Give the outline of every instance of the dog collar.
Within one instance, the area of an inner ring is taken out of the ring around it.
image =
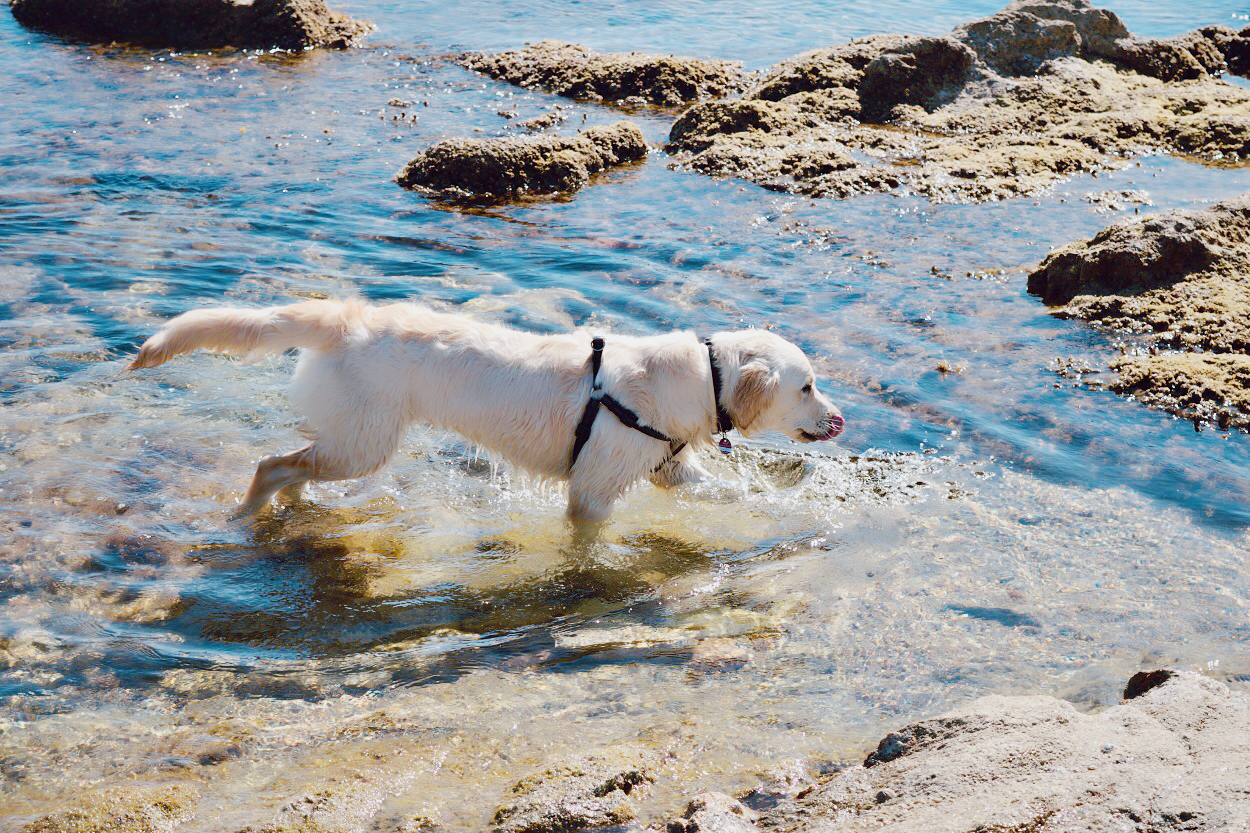
[[[704,340],[708,352],[716,414],[716,425],[714,433],[718,433],[722,436],[717,446],[723,453],[728,454],[732,452],[732,444],[726,435],[728,431],[735,427],[731,416],[722,404],[721,398],[722,388],[722,379],[718,362],[713,347],[711,336]]]

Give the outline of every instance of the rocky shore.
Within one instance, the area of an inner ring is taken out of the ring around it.
[[[1130,682],[1122,704],[1096,714],[1081,714],[1068,703],[1048,697],[985,697],[947,715],[915,723],[885,737],[861,765],[850,768],[758,817],[723,796],[718,802],[700,797],[681,821],[668,825],[668,831],[720,831],[726,833],[764,829],[784,833],[876,830],[951,833],[978,831],[1009,833],[1140,831],[1244,830],[1250,828],[1250,756],[1244,749],[1250,734],[1250,699],[1198,674],[1161,671],[1138,674]]]
[[[1114,332],[1128,334],[1140,347],[1110,363],[1117,375],[1110,388],[1188,419],[1213,422],[1222,428],[1250,426],[1250,258],[1250,197],[1244,197],[1199,211],[1182,211],[1116,223],[1093,237],[1055,250],[1029,275],[1028,290],[1055,306],[1057,315],[1088,321]]]
[[[323,0],[255,0],[245,3],[234,0],[78,0],[69,4],[60,0],[11,0],[10,7],[15,19],[24,26],[87,42],[125,42],[149,47],[182,49],[237,48],[300,50],[319,47],[346,48],[359,42],[372,28],[369,24],[330,10]]]
[[[1250,69],[1250,28],[1237,32],[1223,26],[1207,26],[1174,39],[1136,38],[1112,12],[1092,7],[1086,0],[1017,0],[997,15],[965,24],[941,38],[882,34],[799,55],[751,77],[729,62],[622,53],[601,55],[582,46],[549,41],[512,52],[464,55],[462,65],[517,85],[610,104],[671,106],[696,101],[673,124],[666,147],[677,165],[713,176],[741,178],[771,189],[816,197],[840,198],[905,188],[939,203],[996,200],[1035,193],[1068,176],[1118,167],[1128,158],[1162,152],[1239,165],[1250,143],[1250,92],[1219,77]]]
[[[1034,193],[1070,175],[1118,166],[1127,157],[1151,153],[1180,153],[1212,159],[1240,158],[1250,138],[1250,92],[1215,77],[1245,66],[1246,33],[1212,25],[1171,41],[1135,38],[1115,15],[1080,0],[1020,1],[989,18],[967,24],[942,37],[879,35],[802,55],[769,69],[740,99],[695,105],[675,122],[667,146],[682,164],[703,173],[747,179],[765,187],[809,196],[837,198],[904,187],[940,202],[993,200]]]
[[[882,738],[866,758],[820,780],[793,779],[779,789],[750,791],[739,799],[716,791],[694,796],[682,814],[645,829],[673,833],[724,833],[885,830],[966,833],[970,831],[1055,832],[1238,830],[1250,825],[1250,697],[1196,672],[1153,671],[1134,675],[1120,704],[1090,715],[1049,696],[986,696],[950,713],[906,725]],[[264,820],[226,827],[201,789],[187,779],[166,777],[81,794],[73,804],[31,819],[21,833],[139,833],[206,829],[205,825],[246,833],[358,833],[370,830],[433,831],[441,828],[437,812],[406,812],[399,818],[382,813],[388,797],[406,793],[416,777],[456,746],[455,738],[429,736],[420,741],[381,714],[341,735],[324,747],[340,774],[311,784],[270,784],[262,791],[293,790],[267,799],[280,805]],[[663,751],[642,743],[601,747],[547,762],[503,791],[490,828],[501,833],[565,833],[609,827],[641,829],[636,800],[675,777]],[[254,768],[242,749],[214,764]],[[238,804],[266,817],[255,797],[239,796]]]

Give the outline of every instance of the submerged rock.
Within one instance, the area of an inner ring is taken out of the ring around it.
[[[1095,715],[1082,714],[1066,702],[1047,697],[986,697],[948,715],[917,723],[885,738],[863,766],[843,771],[796,801],[765,814],[760,826],[780,832],[817,829],[831,833],[876,829],[964,833],[969,830],[1084,832],[1119,830],[1183,831],[1248,829],[1250,822],[1250,697],[1193,672],[1181,672],[1133,699]]]
[[[194,787],[173,784],[162,786],[126,787],[110,789],[85,794],[77,799],[72,808],[57,811],[42,817],[22,828],[22,833],[162,833],[173,829],[192,817],[200,794]]]
[[[760,816],[737,800],[726,794],[717,792],[708,792],[695,797],[690,803],[682,818],[671,820],[666,827],[667,833],[756,833],[760,830],[756,823]]]
[[[1237,163],[1250,152],[1250,91],[1213,77],[1222,70],[1250,65],[1245,34],[1214,25],[1171,40],[1135,39],[1112,12],[1093,8],[1086,0],[1017,0],[995,16],[961,26],[945,37],[876,36],[801,55],[772,68],[737,101],[696,103],[674,123],[667,148],[681,164],[707,174],[744,178],[768,188],[813,196],[838,197],[905,186],[936,201],[990,200],[1033,193],[1073,174],[1118,166],[1129,156],[1150,153],[1179,153]]]
[[[439,142],[415,158],[398,174],[396,181],[401,185],[442,199],[495,202],[526,196],[576,191],[587,184],[594,173],[646,157],[647,147],[640,129],[626,121],[609,126],[588,128],[574,137],[543,136],[494,139],[456,139]]]
[[[495,813],[494,822],[499,833],[556,833],[626,823],[635,817],[631,795],[635,789],[654,781],[645,756],[640,750],[622,746],[560,762],[522,780],[512,788],[512,797]]]
[[[1029,277],[1028,289],[1050,304],[1064,304],[1054,312],[1059,315],[1094,322],[1109,329],[1137,334],[1155,346],[1188,352],[1125,356],[1111,366],[1120,375],[1109,387],[1189,419],[1214,419],[1222,425],[1250,426],[1250,273],[1250,195],[1199,211],[1181,211],[1114,224],[1088,240],[1068,245],[1050,254]]]
[[[741,90],[745,76],[738,62],[630,53],[597,53],[583,46],[547,40],[521,50],[493,54],[473,53],[465,56],[461,62],[468,68],[523,87],[544,89],[558,95],[614,103],[644,103],[663,106],[676,106],[706,99],[721,98]]]
[[[199,49],[224,47],[297,50],[318,47],[344,48],[356,44],[372,27],[368,24],[332,10],[321,0],[120,0],[10,0],[13,17],[24,26],[91,42],[128,42],[146,46],[185,49]]]

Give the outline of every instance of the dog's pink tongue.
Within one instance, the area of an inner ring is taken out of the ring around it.
[[[844,419],[839,415],[833,415],[829,418],[831,423],[829,433],[825,439],[831,439],[839,435],[843,430],[845,423]]]

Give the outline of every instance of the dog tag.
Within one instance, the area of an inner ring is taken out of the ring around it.
[[[732,453],[732,442],[726,437],[722,437],[718,444],[718,449],[724,454],[728,455]]]

